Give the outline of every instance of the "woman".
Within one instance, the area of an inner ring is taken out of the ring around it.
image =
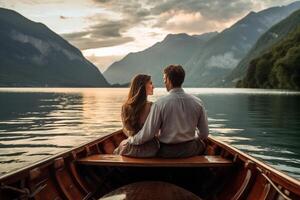
[[[123,131],[128,137],[137,134],[139,130],[143,127],[144,122],[145,122],[150,110],[152,103],[147,100],[147,95],[153,95],[153,91],[154,87],[150,75],[138,74],[132,79],[128,96],[128,98],[122,107],[121,115],[123,126]],[[133,145],[128,143],[127,140],[122,141],[118,148],[113,153],[117,154],[134,157],[151,157],[155,156],[159,148],[159,142],[155,139],[152,140],[141,145]]]

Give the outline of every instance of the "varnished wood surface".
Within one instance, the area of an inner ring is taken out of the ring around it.
[[[77,162],[81,164],[89,165],[110,166],[129,166],[152,167],[221,167],[230,166],[233,164],[232,161],[226,159],[219,156],[197,156],[185,158],[172,159],[162,158],[133,158],[119,155],[101,154],[96,154],[78,160]]]
[[[190,192],[182,188],[172,184],[166,182],[154,181],[146,181],[144,182],[139,182],[130,184],[117,189],[107,194],[101,198],[99,199],[102,200],[106,200],[110,199],[119,200],[140,200],[144,199],[151,200],[201,200],[201,198]]]

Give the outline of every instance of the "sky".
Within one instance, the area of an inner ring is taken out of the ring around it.
[[[251,11],[259,11],[269,7],[286,5],[296,0],[0,0],[0,7],[2,7],[14,10],[33,21],[44,23],[44,24],[82,51],[83,55],[99,68],[102,73],[110,64],[119,60],[130,52],[136,52],[141,51],[164,39],[167,34],[184,33],[192,35],[215,31],[221,31],[227,28],[246,15]]]

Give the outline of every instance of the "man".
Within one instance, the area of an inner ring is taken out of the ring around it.
[[[152,140],[156,135],[160,143],[160,148],[158,154],[161,157],[188,157],[204,153],[205,145],[202,140],[207,138],[209,132],[208,127],[207,116],[202,101],[196,97],[185,93],[182,87],[184,81],[185,75],[184,69],[179,65],[171,65],[164,69],[164,83],[169,94],[159,99],[152,105],[151,110],[143,127],[138,133],[128,139],[128,142],[133,145],[139,145],[151,140]]]

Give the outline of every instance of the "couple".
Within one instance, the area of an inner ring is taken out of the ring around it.
[[[141,74],[134,77],[131,83],[130,89],[127,101],[123,104],[121,116],[123,124],[123,132],[129,137],[120,143],[119,147],[115,149],[114,153],[126,156],[135,157],[153,157],[155,156],[167,158],[173,158],[186,157],[203,154],[205,150],[205,144],[202,140],[206,139],[209,133],[208,127],[207,116],[202,101],[196,97],[188,94],[181,88],[185,75],[184,69],[179,65],[170,65],[164,69],[164,83],[169,94],[160,98],[154,103],[147,101],[147,96],[153,94],[154,87],[150,76]]]

